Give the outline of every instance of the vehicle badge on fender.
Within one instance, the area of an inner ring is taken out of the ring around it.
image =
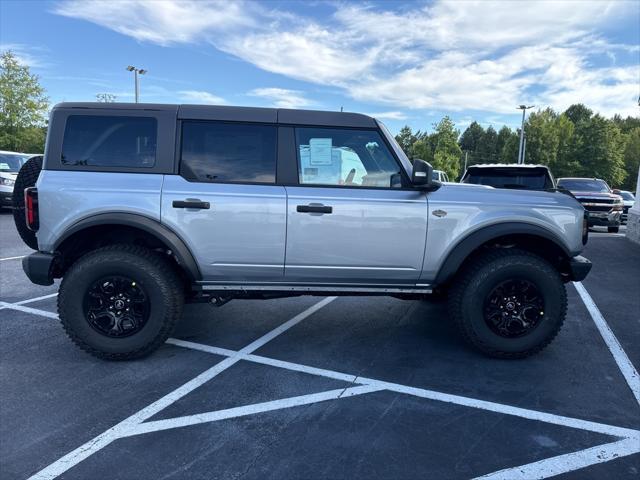
[[[447,215],[447,212],[443,210],[439,209],[437,210],[435,210],[431,213],[435,216],[439,217],[443,217]]]

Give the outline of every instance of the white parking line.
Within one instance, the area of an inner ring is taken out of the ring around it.
[[[29,480],[49,480],[54,479],[90,456],[108,445],[117,439],[128,435],[137,425],[151,417],[210,380],[239,361],[242,357],[238,355],[234,357],[228,357],[180,387],[122,421],[33,475]],[[241,350],[244,353],[250,353],[259,348],[279,334],[292,327],[335,299],[337,297],[328,297],[307,309],[273,331],[268,333]]]
[[[328,391],[265,402],[209,412],[142,423],[129,431],[128,436],[136,435],[211,422],[288,408],[354,396],[384,390],[380,387],[369,385],[336,389]]]
[[[640,406],[640,378],[636,369],[630,360],[596,305],[589,293],[581,282],[574,282],[575,287],[601,335],[637,401]]]
[[[265,357],[253,354],[247,354],[243,355],[235,351],[188,342],[171,339],[167,342],[174,345],[220,355],[228,355],[234,358],[238,356],[247,361],[320,376],[353,382],[363,385],[377,386],[381,390],[386,390],[432,400],[459,405],[556,425],[624,438],[634,437],[640,439],[640,431],[576,418],[558,415],[514,406],[415,387],[348,374]]]
[[[189,382],[85,444],[36,474],[31,479],[50,479],[54,478],[118,438],[258,413],[383,390],[387,390],[433,400],[445,402],[552,424],[619,437],[617,441],[515,467],[488,474],[480,478],[503,479],[540,479],[572,471],[640,452],[640,430],[636,430],[471,398],[352,375],[260,356],[252,353],[279,334],[298,323],[334,299],[330,297],[316,304],[239,351],[232,350],[171,338],[166,343],[228,357]],[[358,386],[216,411],[143,423],[147,419],[189,393],[227,368],[241,360],[347,381]],[[607,345],[611,349],[610,342],[615,341],[621,353],[628,359],[591,298],[585,291],[599,317],[589,310]],[[5,303],[6,308],[13,308],[44,316],[51,316],[51,312]],[[599,318],[610,334],[608,342],[600,327]]]
[[[4,302],[0,302],[0,309],[8,309],[25,312],[26,313],[30,313],[54,319],[58,319],[59,318],[57,314],[39,309],[28,307],[21,305]]]
[[[50,294],[41,296],[30,299],[17,302],[16,302],[12,305],[22,305],[39,301],[55,297],[57,297],[58,293],[56,293],[58,292]]]
[[[622,440],[589,448],[582,450],[549,458],[528,464],[502,470],[476,478],[476,480],[521,480],[542,479],[573,471],[593,465],[610,461],[626,456],[635,454],[640,452],[640,440],[632,438]]]
[[[26,256],[27,255],[22,255],[20,256],[8,257],[4,258],[0,258],[0,261],[4,261],[20,259]]]

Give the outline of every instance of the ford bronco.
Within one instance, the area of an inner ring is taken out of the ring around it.
[[[38,251],[22,259],[24,271],[34,284],[51,285],[59,277],[58,314],[69,337],[84,350],[105,359],[132,359],[149,354],[169,337],[186,302],[208,301],[220,306],[232,299],[262,299],[301,295],[387,295],[409,300],[447,293],[450,314],[466,341],[487,355],[504,358],[521,358],[540,351],[558,334],[567,312],[566,282],[583,280],[591,268],[590,262],[579,255],[587,240],[585,209],[571,196],[556,192],[495,189],[487,186],[444,184],[434,180],[432,166],[418,159],[411,163],[383,124],[371,117],[353,113],[215,106],[134,104],[61,103],[52,110],[44,159],[29,160],[18,175],[14,200],[17,227],[26,243]]]

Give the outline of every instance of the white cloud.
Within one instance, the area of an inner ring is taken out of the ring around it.
[[[184,90],[178,92],[179,96],[181,100],[189,103],[202,104],[211,104],[216,105],[225,103],[224,99],[211,93],[206,91],[190,90]]]
[[[333,86],[357,100],[390,107],[390,112],[401,113],[402,109],[472,110],[513,114],[515,105],[524,102],[561,109],[573,102],[581,102],[604,114],[636,114],[640,72],[637,59],[638,45],[609,42],[601,32],[640,16],[640,3],[608,0],[583,2],[565,1],[490,2],[486,1],[441,1],[410,5],[394,11],[371,5],[350,3],[332,4],[333,15],[315,18],[280,10],[270,4],[242,1],[160,1],[104,2],[96,0],[69,0],[59,5],[55,12],[68,16],[88,20],[140,40],[160,44],[208,42],[217,48],[267,71],[316,84]],[[297,91],[283,93],[273,89],[257,89],[253,95],[269,98],[278,106],[306,106],[308,101]],[[605,66],[593,60],[596,54],[613,59]],[[634,64],[622,61],[634,53]]]
[[[279,88],[258,88],[248,92],[248,96],[260,97],[269,101],[274,107],[281,108],[290,108],[294,109],[299,108],[303,108],[315,105],[316,103],[306,98],[302,92],[294,90]]]
[[[15,56],[19,64],[32,68],[44,68],[50,65],[44,57],[46,52],[45,48],[36,47],[24,44],[16,43],[2,43],[0,46],[0,52],[11,51]]]

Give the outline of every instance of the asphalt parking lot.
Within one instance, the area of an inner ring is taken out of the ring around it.
[[[638,478],[640,474],[640,382],[636,368],[640,363],[640,248],[619,234],[593,233],[585,253],[595,264],[584,284],[568,285],[569,311],[565,326],[556,340],[540,355],[521,361],[490,360],[465,347],[448,321],[445,304],[380,297],[304,297],[265,301],[233,301],[219,308],[190,304],[173,339],[151,357],[140,361],[116,363],[97,360],[70,344],[56,318],[56,286],[40,287],[30,284],[21,270],[19,257],[29,252],[16,235],[9,212],[0,213],[0,301],[0,351],[0,477],[4,479],[45,478],[155,479],[374,478],[544,478],[556,475],[562,479]]]

